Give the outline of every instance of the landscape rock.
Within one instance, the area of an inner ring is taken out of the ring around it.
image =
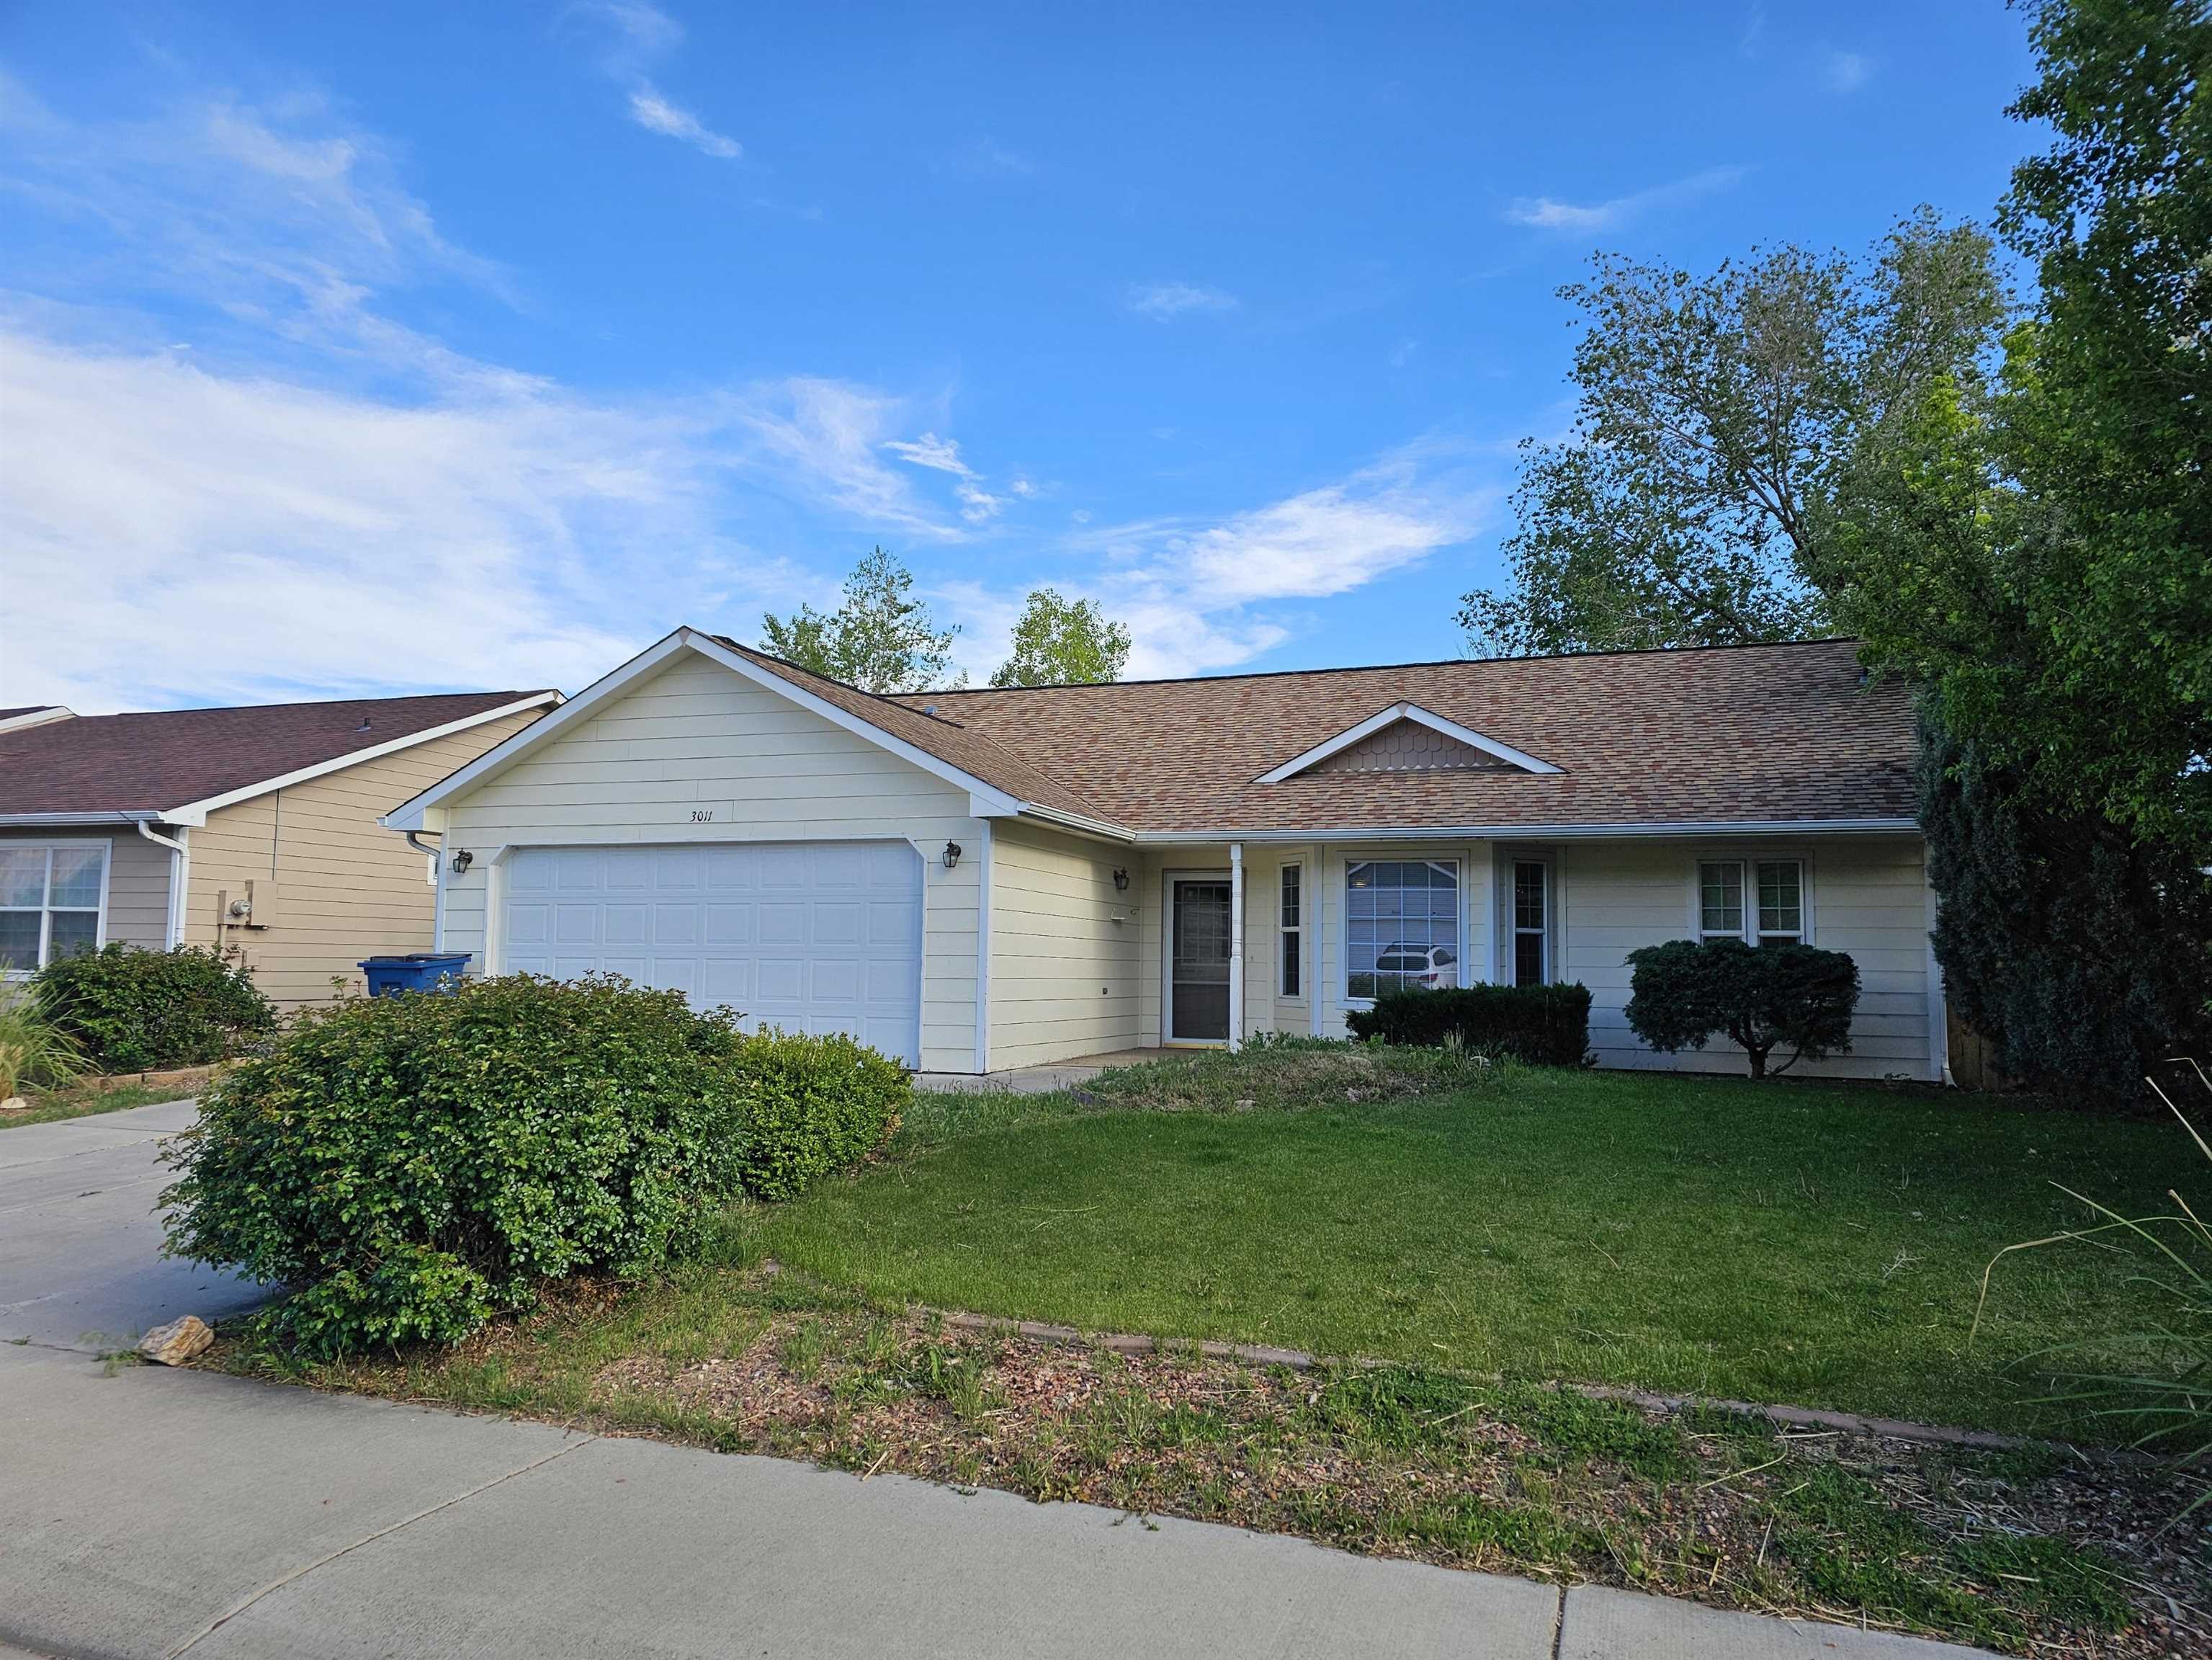
[[[137,1351],[143,1359],[161,1365],[179,1365],[198,1355],[212,1344],[214,1334],[210,1326],[195,1316],[187,1316],[148,1330],[140,1340]]]

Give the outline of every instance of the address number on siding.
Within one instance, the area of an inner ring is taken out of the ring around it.
[[[707,803],[688,804],[678,809],[676,817],[678,823],[693,825],[722,824],[735,821],[734,802],[718,801]]]

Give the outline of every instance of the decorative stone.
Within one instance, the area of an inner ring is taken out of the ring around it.
[[[138,1353],[148,1361],[164,1365],[179,1365],[201,1353],[213,1343],[213,1330],[198,1316],[188,1316],[148,1330],[139,1341]]]
[[[32,1104],[28,1100],[20,1096],[11,1096],[0,1102],[0,1113],[10,1113],[27,1111]]]

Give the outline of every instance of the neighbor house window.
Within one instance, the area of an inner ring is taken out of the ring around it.
[[[1393,988],[1455,987],[1459,982],[1460,899],[1457,863],[1447,860],[1354,861],[1346,866],[1346,996],[1369,1000]]]
[[[1286,999],[1302,996],[1303,917],[1302,866],[1293,864],[1282,866],[1279,880],[1279,995]]]
[[[1522,986],[1541,985],[1551,980],[1548,958],[1548,866],[1540,860],[1523,860],[1514,863],[1512,903],[1512,983]]]
[[[98,844],[88,846],[0,846],[0,972],[31,972],[56,959],[99,948],[106,868],[106,847]]]
[[[1698,867],[1699,932],[1703,938],[1739,938],[1755,943],[1797,942],[1805,939],[1804,866],[1799,860],[1702,861]]]

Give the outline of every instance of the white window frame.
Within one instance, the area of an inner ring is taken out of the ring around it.
[[[1458,899],[1454,919],[1457,941],[1455,950],[1454,985],[1468,984],[1469,903],[1467,891],[1472,862],[1463,849],[1455,844],[1448,856],[1427,850],[1384,847],[1368,849],[1347,849],[1335,862],[1335,881],[1340,896],[1338,975],[1339,1006],[1346,1008],[1371,1008],[1374,997],[1353,994],[1349,988],[1352,971],[1350,873],[1357,865],[1381,863],[1419,863],[1449,866],[1455,873]]]
[[[1307,1001],[1310,979],[1304,959],[1307,912],[1310,904],[1304,861],[1289,860],[1279,866],[1277,877],[1278,923],[1277,933],[1278,959],[1276,993],[1279,1000],[1297,1003]],[[1294,923],[1283,920],[1285,879],[1296,876],[1297,894],[1297,921]],[[1294,969],[1297,976],[1297,988],[1286,990],[1285,982]]]
[[[1542,971],[1535,984],[1553,984],[1558,978],[1553,934],[1557,903],[1555,873],[1552,860],[1533,855],[1514,854],[1507,856],[1502,920],[1505,949],[1502,967],[1504,983],[1517,986],[1518,941],[1524,933],[1532,933],[1540,939],[1542,956]],[[1540,927],[1531,930],[1523,929],[1519,922],[1517,902],[1519,873],[1524,865],[1541,871],[1543,888],[1543,919]]]
[[[54,907],[52,903],[52,854],[61,849],[97,848],[100,855],[100,891],[93,949],[102,949],[106,942],[113,843],[109,838],[45,838],[36,841],[7,841],[0,844],[7,851],[38,851],[47,854],[46,872],[42,904],[36,908],[40,917],[37,963],[42,968],[50,958],[52,914],[56,909],[75,912],[92,908],[76,906]],[[37,970],[0,969],[0,982],[22,982]],[[0,907],[9,912],[27,912],[33,907]]]
[[[1779,943],[1814,943],[1814,865],[1809,852],[1795,848],[1733,850],[1698,854],[1690,865],[1690,937],[1699,939],[1735,938],[1756,947],[1764,937]],[[1780,930],[1763,936],[1759,926],[1759,866],[1770,864],[1794,864],[1798,869],[1799,927],[1794,933]],[[1734,866],[1737,871],[1742,900],[1741,926],[1736,930],[1707,930],[1704,926],[1703,884],[1704,870],[1711,866]]]

